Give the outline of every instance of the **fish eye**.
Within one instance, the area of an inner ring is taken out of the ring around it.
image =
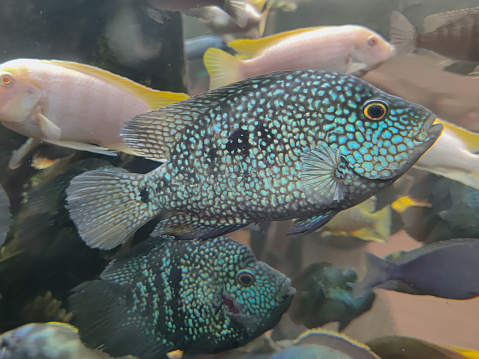
[[[364,104],[363,108],[363,112],[364,116],[370,120],[372,120],[376,121],[381,120],[388,115],[389,109],[388,105],[385,102],[377,100],[372,100],[374,101],[369,101]]]
[[[0,75],[0,85],[7,87],[13,84],[13,77],[11,74],[7,73],[4,73]]]
[[[379,41],[375,38],[377,37],[371,36],[368,39],[368,44],[370,47],[375,46],[378,42]]]
[[[241,285],[245,287],[247,287],[251,286],[254,282],[254,274],[252,271],[248,270],[243,270],[239,271],[236,277],[237,282]]]

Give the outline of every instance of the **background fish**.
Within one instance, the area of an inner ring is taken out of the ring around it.
[[[399,12],[393,11],[391,17],[391,43],[396,46],[399,54],[406,54],[417,48],[423,48],[431,50],[437,53],[454,59],[472,61],[479,61],[479,7],[455,10],[428,16],[424,20],[424,33],[417,32],[412,24]]]
[[[298,29],[277,34],[256,40],[237,40],[228,44],[240,54],[253,57],[244,60],[217,49],[210,49],[205,53],[204,62],[210,74],[210,88],[216,88],[250,77],[277,71],[308,69],[314,69],[353,73],[372,69],[393,56],[394,48],[378,34],[363,26],[345,25],[343,26],[332,26]]]
[[[134,153],[120,142],[119,135],[120,129],[125,122],[138,114],[165,106],[188,98],[187,94],[156,91],[119,76],[92,66],[71,62],[28,59],[17,59],[0,64],[0,122],[5,126],[31,139],[13,155],[10,165],[13,169],[18,166],[25,155],[43,140],[56,145],[105,154],[113,154],[106,149],[118,150],[129,153]]]
[[[91,247],[112,248],[123,242],[138,228],[156,216],[161,219],[154,234],[167,234],[186,239],[211,237],[230,232],[254,222],[297,218],[291,233],[308,234],[319,228],[341,210],[354,206],[389,185],[406,171],[435,142],[443,127],[431,124],[436,117],[422,107],[386,94],[353,76],[314,70],[305,70],[270,74],[253,78],[197,96],[166,109],[137,116],[122,131],[122,138],[131,149],[147,158],[169,158],[167,163],[146,175],[126,173],[122,170],[108,170],[87,172],[73,179],[67,191],[70,214],[85,242]]]
[[[244,245],[223,237],[205,241],[166,240],[147,242],[132,250],[128,256],[114,260],[101,275],[101,281],[87,282],[75,288],[70,300],[75,322],[78,326],[82,340],[91,347],[100,347],[112,355],[132,354],[144,359],[157,358],[172,350],[179,349],[189,353],[216,353],[243,345],[274,326],[289,306],[295,290],[290,285],[290,280],[284,275],[262,262],[257,261],[252,252]]]
[[[47,323],[36,323],[28,324],[0,335],[0,352],[3,359],[66,359],[106,359],[111,357],[103,352],[86,348],[79,339],[78,330],[74,327],[68,324],[56,322],[51,322]],[[124,359],[130,358],[134,357],[124,357]]]
[[[467,238],[463,239],[454,239],[433,243],[402,254],[393,262],[382,259],[367,252],[367,272],[365,278],[355,285],[354,295],[361,295],[375,287],[418,295],[430,295],[444,298],[457,299],[466,299],[473,298],[479,295],[479,279],[477,275],[479,268],[477,259],[479,255],[479,239]]]
[[[227,49],[227,45],[221,37],[210,35],[201,36],[185,40],[184,44],[185,48],[185,56],[189,61],[202,59],[204,54],[208,48],[214,48]]]
[[[10,228],[11,220],[10,206],[10,202],[8,196],[2,186],[0,186],[0,247],[2,246],[5,240],[7,234]]]
[[[386,242],[390,234],[391,218],[390,207],[386,206],[376,212],[376,197],[371,198],[351,208],[345,210],[339,213],[322,228],[334,234],[347,234],[369,241],[373,241]]]

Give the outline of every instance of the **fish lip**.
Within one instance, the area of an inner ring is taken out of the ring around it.
[[[291,286],[291,280],[290,278],[286,278],[281,282],[280,287],[280,292],[284,293],[282,295],[283,300],[284,299],[287,299],[294,296],[296,294],[296,290],[295,288]]]

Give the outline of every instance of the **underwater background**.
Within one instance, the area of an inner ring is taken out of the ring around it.
[[[178,335],[169,338],[173,348],[185,351],[183,357],[234,358],[304,357],[312,353],[330,359],[324,352],[286,350],[308,344],[305,338],[321,348],[335,347],[346,358],[396,358],[396,345],[403,358],[472,358],[479,350],[479,264],[475,259],[479,253],[479,89],[478,84],[479,46],[479,3],[474,0],[295,0],[254,2],[258,18],[246,32],[235,24],[230,32],[220,26],[217,13],[164,11],[165,5],[153,6],[154,0],[67,0],[3,0],[0,4],[0,64],[15,59],[63,60],[97,67],[156,90],[197,96],[210,90],[210,68],[205,53],[209,46],[235,56],[231,40],[260,38],[302,28],[352,24],[367,27],[396,48],[387,52],[387,58],[353,72],[349,66],[335,71],[351,73],[384,92],[421,105],[445,122],[445,130],[428,162],[418,163],[375,195],[349,210],[342,211],[317,231],[303,236],[291,235],[291,221],[270,221],[263,213],[235,231],[217,233],[245,245],[239,249],[215,248],[220,252],[231,250],[232,265],[238,265],[237,253],[250,248],[255,261],[275,270],[269,278],[280,288],[287,304],[275,303],[257,322],[244,324],[252,328],[244,338],[225,339],[226,344],[214,346],[210,337],[178,348]],[[0,334],[0,358],[44,358],[34,350],[38,342],[10,338],[8,332],[30,323],[60,322],[78,326],[80,338],[99,355],[122,357],[154,344],[128,332],[118,334],[107,322],[89,320],[102,314],[85,311],[79,307],[100,305],[93,298],[71,297],[83,283],[111,281],[121,287],[141,257],[146,268],[159,276],[169,268],[180,268],[192,278],[201,277],[201,272],[182,263],[167,264],[149,253],[164,251],[144,245],[159,220],[147,221],[118,248],[90,245],[78,219],[72,211],[74,201],[68,189],[74,178],[87,171],[118,167],[133,173],[146,174],[160,166],[156,158],[132,146],[141,156],[100,142],[85,141],[120,152],[114,156],[78,150],[79,146],[56,146],[54,141],[38,143],[12,168],[12,155],[29,137],[7,125],[8,118],[0,117],[0,183],[6,195],[0,196],[0,234],[5,233],[0,254]],[[447,47],[457,43],[470,50],[465,59],[440,53],[427,46],[425,17],[468,8],[457,17],[439,19],[438,26],[463,24],[471,30],[445,31],[435,38]],[[115,337],[127,342],[139,341],[140,349],[92,340],[91,336]],[[330,56],[328,51],[311,52],[309,48],[300,48],[295,57],[306,62],[313,56]],[[394,29],[414,29],[414,42],[403,46],[404,34],[393,40]],[[76,337],[43,343],[50,358],[57,358],[47,345],[58,348]],[[347,345],[355,341],[366,344],[372,351],[354,354]],[[395,12],[404,15],[410,23],[392,23]],[[74,350],[78,357],[96,357],[82,347]],[[177,257],[190,255],[189,242]],[[137,96],[150,99],[153,94],[137,90]],[[367,252],[388,260],[389,266],[370,256]],[[161,350],[140,357],[163,357]],[[108,129],[92,126],[88,131],[97,133]],[[0,92],[0,108],[9,109]],[[247,62],[251,55],[237,55],[238,60]],[[115,280],[111,279],[113,268],[121,272]],[[107,91],[91,89],[99,97]],[[151,106],[136,114],[157,110]],[[195,236],[208,242],[212,236]],[[194,40],[208,34],[203,43]],[[55,337],[53,329],[43,336]],[[177,350],[168,356],[182,357]],[[221,266],[214,273],[227,273]],[[174,97],[168,104],[185,99]],[[306,332],[317,327],[326,331]],[[227,63],[224,54],[217,62]],[[265,60],[269,67],[275,56]],[[294,298],[288,284],[295,288]],[[329,63],[343,61],[342,56]],[[292,282],[282,282],[284,275]],[[255,295],[266,297],[258,290]]]

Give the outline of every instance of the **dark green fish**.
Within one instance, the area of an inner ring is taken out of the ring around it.
[[[262,262],[257,261],[250,249],[244,245],[224,237],[204,241],[194,241],[165,239],[146,242],[126,257],[114,260],[101,275],[100,280],[85,283],[75,288],[70,300],[74,322],[78,327],[82,341],[94,348],[100,347],[109,354],[115,356],[131,354],[143,359],[164,357],[167,352],[178,349],[191,353],[215,353],[235,348],[243,345],[275,326],[289,306],[296,290],[290,286],[291,282],[286,276]]]
[[[87,172],[73,179],[67,191],[71,216],[85,241],[90,247],[112,248],[123,242],[138,228],[155,217],[161,219],[154,234],[165,234],[184,239],[209,238],[226,233],[255,222],[296,218],[292,233],[310,233],[323,225],[341,210],[354,206],[386,187],[407,171],[441,134],[442,125],[431,125],[436,117],[423,107],[389,95],[353,76],[326,71],[302,70],[273,73],[251,78],[205,93],[157,111],[139,115],[125,125],[121,132],[122,139],[132,150],[149,159],[168,159],[166,163],[148,174],[134,174],[121,170],[102,170]]]

